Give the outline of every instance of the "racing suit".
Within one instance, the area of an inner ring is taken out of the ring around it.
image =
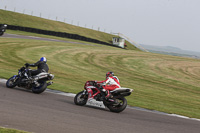
[[[109,97],[110,96],[110,92],[108,91],[111,91],[117,88],[121,88],[119,81],[119,79],[115,76],[111,77],[107,77],[107,79],[102,81],[97,81],[97,83],[105,83],[107,84],[102,86],[104,90],[105,89],[107,92],[107,93],[106,97]]]
[[[37,70],[32,70],[30,71],[30,75],[33,76],[38,74],[42,72],[48,72],[49,68],[47,64],[45,64],[47,63],[43,61],[39,61],[33,64],[30,64],[26,63],[27,66],[36,67],[37,65]]]

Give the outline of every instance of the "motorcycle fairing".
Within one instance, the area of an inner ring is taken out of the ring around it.
[[[88,94],[88,99],[93,98],[101,92],[94,86],[87,86],[86,89],[89,95]],[[96,92],[97,90],[97,92],[93,94],[93,90],[92,90],[93,88]]]

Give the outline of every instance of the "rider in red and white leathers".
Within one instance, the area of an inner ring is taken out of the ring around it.
[[[105,92],[106,90],[106,98],[109,98],[111,96],[109,91],[111,91],[117,88],[121,88],[119,81],[119,80],[116,76],[115,77],[113,72],[110,72],[106,73],[106,80],[101,81],[97,81],[97,83],[103,83],[107,84],[102,86],[103,88],[102,92],[103,90]]]

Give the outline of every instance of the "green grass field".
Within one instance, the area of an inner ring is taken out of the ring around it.
[[[5,128],[0,127],[0,133],[29,133],[27,132],[13,129]]]
[[[122,87],[134,88],[134,92],[131,96],[127,97],[129,105],[155,110],[183,115],[191,117],[200,118],[200,61],[196,59],[179,57],[164,55],[143,52],[131,50],[127,50],[96,44],[95,46],[76,44],[52,42],[32,40],[4,38],[0,37],[0,77],[6,79],[17,73],[17,69],[21,67],[25,62],[33,63],[43,56],[47,57],[51,73],[55,74],[54,84],[49,88],[69,92],[76,93],[84,89],[83,88],[85,81],[90,80],[104,80],[106,71],[113,71],[119,78]]]

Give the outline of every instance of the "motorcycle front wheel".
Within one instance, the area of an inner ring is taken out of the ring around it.
[[[6,83],[6,87],[10,88],[14,88],[17,84],[16,85],[17,79],[17,77],[16,76],[12,76],[12,77],[8,79]]]
[[[39,86],[36,86],[35,83],[32,87],[32,92],[36,94],[39,94],[45,91],[47,87],[47,85],[46,81],[41,81],[40,83],[39,81]]]
[[[127,104],[127,100],[123,97],[117,97],[114,99],[118,102],[115,104],[111,104],[106,106],[108,107],[110,111],[118,113],[121,112],[126,108]]]
[[[74,103],[77,105],[83,106],[84,105],[87,103],[88,95],[87,94],[83,94],[84,91],[82,91],[77,94],[76,95],[74,99]]]

